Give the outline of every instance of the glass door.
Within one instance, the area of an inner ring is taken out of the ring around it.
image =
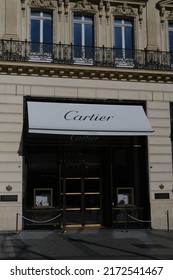
[[[69,164],[62,167],[63,171],[63,177],[61,177],[61,206],[63,213],[63,227],[73,227],[95,226],[100,225],[101,221],[101,187],[100,168],[98,164]]]

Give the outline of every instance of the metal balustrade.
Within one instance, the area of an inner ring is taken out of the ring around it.
[[[119,49],[112,47],[112,48],[104,46],[100,47],[78,46],[70,44],[56,44],[38,43],[26,41],[19,41],[10,39],[12,40],[0,40],[0,60],[3,61],[40,62],[47,62],[55,64],[66,64],[98,66],[115,68],[118,67],[125,67],[129,68],[142,69],[169,70],[173,70],[173,53],[164,51],[158,51],[143,49],[145,50],[129,49]]]

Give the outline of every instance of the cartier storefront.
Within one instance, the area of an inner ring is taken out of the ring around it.
[[[26,98],[25,103],[24,148],[25,167],[24,206],[24,215],[31,220],[50,220],[49,225],[58,226],[63,228],[72,227],[84,227],[119,226],[125,219],[122,209],[130,209],[128,213],[135,218],[149,219],[150,212],[149,204],[147,136],[153,132],[145,113],[145,103],[135,103],[125,102],[121,103],[100,101],[99,103],[89,100],[73,100],[61,99],[55,100],[39,98],[31,99]],[[24,227],[32,226],[31,221],[25,221]],[[61,217],[54,220],[51,219],[56,216]]]

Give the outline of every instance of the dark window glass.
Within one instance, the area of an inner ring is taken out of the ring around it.
[[[75,23],[74,26],[74,45],[82,45],[82,35],[81,28],[81,24],[79,24]]]
[[[93,22],[93,18],[92,16],[74,15],[74,46],[75,44],[74,52],[74,56],[77,58],[88,59],[92,58],[92,47],[94,44],[94,35]]]
[[[88,46],[93,46],[93,26],[88,24],[88,25],[85,26],[85,45]]]
[[[40,22],[36,20],[31,20],[31,47],[33,52],[39,52],[40,48]]]
[[[114,22],[114,36],[115,52],[115,56],[118,58],[131,58],[132,56],[132,50],[134,45],[133,32],[134,34],[133,25],[133,21],[128,19],[116,19],[115,17]]]
[[[82,18],[83,17],[79,15],[75,15],[74,18],[76,20],[81,20]]]
[[[38,11],[32,11],[32,16],[40,16],[40,12]]]
[[[122,28],[120,27],[115,27],[115,48],[122,48]]]
[[[169,51],[171,52],[170,57],[170,62],[172,65],[173,61],[173,22],[171,22],[173,21],[169,22],[168,26],[168,30],[169,42]]]
[[[34,52],[51,52],[51,46],[48,44],[52,44],[53,40],[53,36],[52,19],[52,13],[50,12],[35,11],[31,11],[31,28],[30,33],[31,47],[31,51]]]
[[[133,47],[133,31],[131,27],[126,27],[125,30],[125,48],[128,49],[132,49]]]
[[[43,23],[43,44],[44,42],[43,47],[43,51],[47,53],[51,52],[52,48],[52,45],[51,44],[53,40],[52,39],[52,22],[49,20],[50,21],[46,20]]]
[[[169,49],[172,53],[173,51],[173,31],[169,31]]]
[[[47,20],[45,20],[43,24],[43,42],[46,43],[52,43],[52,22]]]

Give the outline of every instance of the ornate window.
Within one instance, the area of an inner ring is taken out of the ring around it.
[[[156,6],[160,12],[160,19],[162,31],[161,42],[162,40],[162,45],[164,49],[165,50],[170,52],[169,56],[167,57],[168,61],[168,64],[171,64],[171,69],[173,65],[173,1],[167,0],[162,0],[158,2]],[[167,38],[167,40],[164,39]]]
[[[75,59],[80,59],[81,61],[86,60],[91,60],[93,56],[92,53],[93,53],[94,35],[94,21],[93,16],[82,15],[74,14],[74,55]]]
[[[73,33],[74,55],[74,62],[81,63],[85,63],[92,64],[93,62],[93,57],[94,35],[94,17],[97,12],[97,10],[95,6],[90,2],[86,0],[82,0],[84,1],[78,1],[72,6],[73,16]]]
[[[35,10],[32,9],[31,11],[30,22],[30,34],[31,48],[31,52],[34,53],[50,53],[51,51],[52,37],[53,39],[52,32],[52,12],[47,11],[43,11]]]
[[[132,56],[132,52],[134,44],[133,41],[133,20],[129,19],[114,18],[114,43],[116,51],[116,55],[118,58],[123,57],[124,59]]]

